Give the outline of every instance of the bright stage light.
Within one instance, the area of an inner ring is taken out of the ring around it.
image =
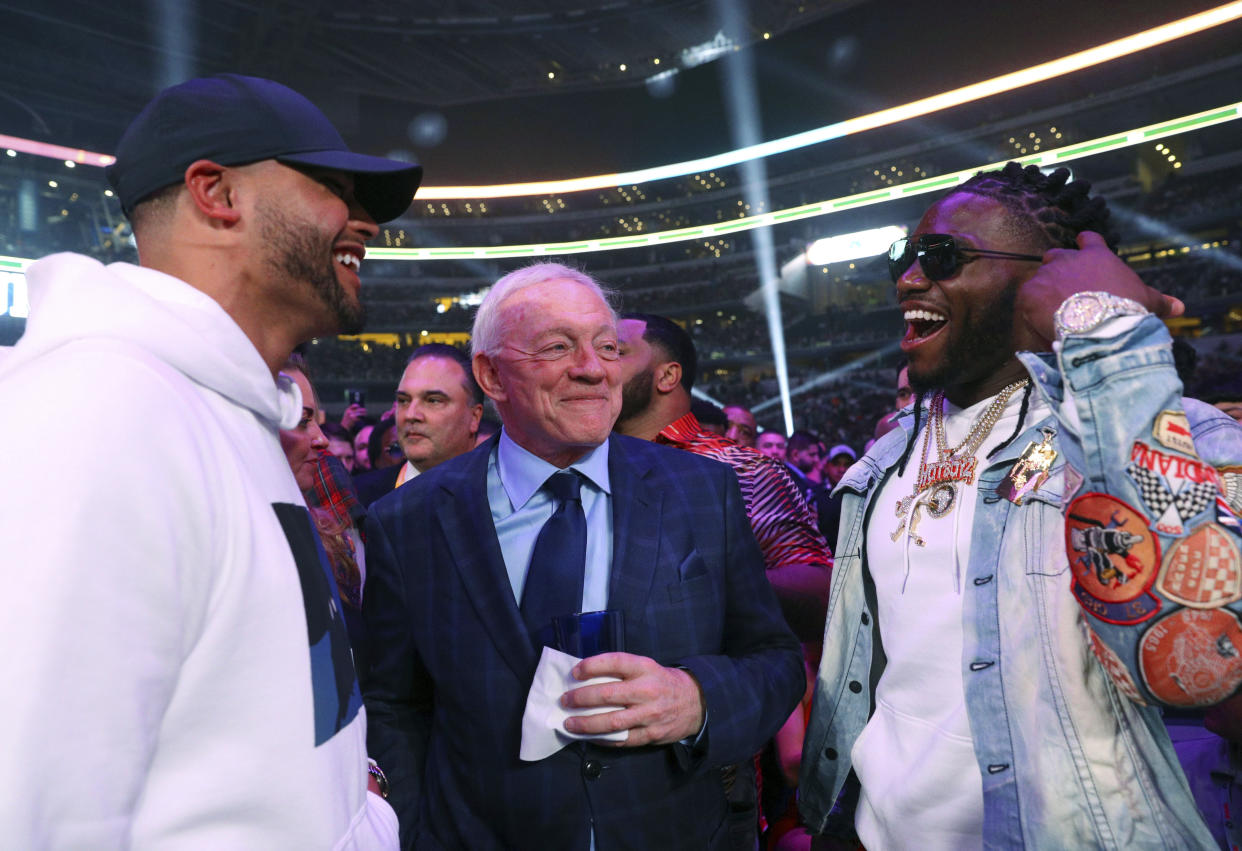
[[[824,238],[814,241],[807,248],[805,253],[806,261],[809,265],[823,265],[863,258],[874,257],[885,253],[892,243],[906,235],[907,227],[894,225]]]

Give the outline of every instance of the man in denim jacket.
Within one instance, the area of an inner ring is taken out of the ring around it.
[[[801,811],[813,834],[861,839],[868,848],[1213,848],[1163,726],[1158,705],[1202,707],[1228,698],[1242,682],[1242,567],[1237,520],[1242,428],[1210,407],[1182,397],[1162,316],[1180,314],[1183,305],[1146,287],[1108,248],[1106,207],[1063,169],[1049,176],[1011,163],[1002,171],[977,175],[930,208],[909,238],[895,244],[889,261],[908,328],[902,342],[919,402],[840,482],[843,510],[821,664],[802,762]]]

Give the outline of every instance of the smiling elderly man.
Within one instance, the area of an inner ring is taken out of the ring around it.
[[[542,264],[515,271],[496,283],[477,312],[473,341],[475,378],[500,412],[504,429],[481,448],[430,470],[373,506],[368,521],[371,570],[364,611],[371,633],[373,666],[364,680],[374,753],[389,776],[406,847],[490,849],[620,847],[696,850],[725,847],[727,814],[718,767],[747,759],[783,723],[804,684],[798,643],[784,623],[746,517],[736,477],[728,467],[693,455],[610,433],[622,402],[615,315],[594,280],[562,265]],[[607,609],[623,612],[625,651],[588,657],[572,670],[576,680],[610,676],[618,681],[569,690],[560,699],[568,708],[610,707],[611,711],[566,720],[567,731],[593,736],[626,731],[620,744],[579,742],[539,761],[521,762],[522,718],[550,615]],[[544,533],[559,525],[577,530],[576,558],[542,559]],[[559,604],[545,602],[568,588]]]

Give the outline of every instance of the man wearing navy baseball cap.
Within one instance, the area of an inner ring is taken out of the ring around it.
[[[382,772],[367,773],[366,724],[335,586],[298,487],[280,448],[277,429],[297,427],[305,409],[296,386],[279,372],[294,346],[313,337],[361,328],[360,271],[367,241],[408,206],[421,177],[420,166],[352,153],[325,116],[304,97],[271,80],[219,74],[163,90],[128,126],[107,175],[135,229],[140,266],[59,253],[28,268],[31,308],[25,334],[0,367],[0,410],[49,413],[2,418],[0,444],[25,448],[0,457],[0,489],[24,496],[0,513],[0,581],[22,589],[23,603],[0,619],[0,680],[10,685],[0,709],[0,824],[11,847],[395,848],[396,816],[381,796]]]

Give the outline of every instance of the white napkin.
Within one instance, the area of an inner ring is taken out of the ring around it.
[[[564,721],[572,715],[591,715],[617,710],[624,707],[603,706],[569,710],[560,705],[560,698],[567,691],[584,686],[620,681],[614,677],[599,677],[583,681],[576,680],[570,672],[581,659],[545,646],[529,692],[522,722],[522,734],[520,758],[525,761],[537,761],[552,755],[574,740],[602,740],[619,742],[628,739],[628,729],[597,736],[570,733],[564,729]]]

